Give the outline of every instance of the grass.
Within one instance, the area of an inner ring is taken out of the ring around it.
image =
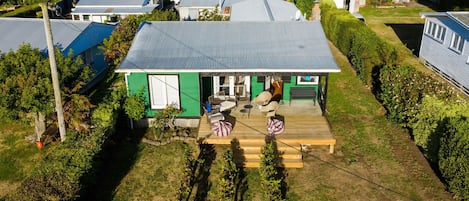
[[[35,144],[27,142],[25,139],[26,136],[31,134],[34,132],[32,128],[21,123],[9,122],[2,122],[0,128],[0,197],[1,197],[12,191],[21,182],[43,157],[46,151],[47,150],[38,151]]]

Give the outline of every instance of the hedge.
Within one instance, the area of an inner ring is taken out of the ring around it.
[[[375,87],[374,84],[373,77],[378,77],[377,73],[382,66],[396,63],[398,61],[396,49],[383,41],[370,29],[362,22],[358,20],[346,10],[340,9],[336,9],[328,5],[324,5],[322,8],[322,14],[321,21],[326,35],[339,49],[343,54],[347,56],[358,76],[365,84]]]
[[[329,6],[323,6],[321,19],[326,35],[349,59],[359,78],[366,84],[371,85],[376,97],[387,110],[387,116],[391,121],[409,129],[414,137],[415,143],[422,148],[424,154],[432,163],[437,164],[450,192],[458,199],[469,200],[469,114],[466,100],[458,96],[454,89],[447,84],[435,79],[434,75],[428,75],[417,70],[412,66],[398,64],[396,48],[379,39],[375,33],[346,11],[335,9]]]
[[[12,200],[16,201],[21,200],[27,201],[38,200],[75,200],[82,188],[86,186],[86,175],[92,171],[92,166],[94,158],[101,150],[103,144],[110,135],[113,134],[121,104],[122,98],[125,93],[121,78],[109,89],[110,91],[103,100],[92,113],[92,124],[94,127],[89,134],[79,134],[75,132],[68,131],[66,140],[62,143],[56,146],[51,148],[45,158],[21,184],[14,193],[7,196],[6,200]]]

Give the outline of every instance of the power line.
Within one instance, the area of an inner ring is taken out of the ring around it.
[[[404,198],[408,200],[415,200],[411,198],[411,197],[391,188],[385,186],[362,176],[359,174],[349,170],[344,167],[342,167],[329,161],[324,160],[317,156],[311,153],[304,153],[309,156],[310,156],[323,163],[333,168],[355,177],[366,182],[386,191],[393,193]],[[261,131],[256,128],[252,127],[245,123],[241,120],[237,120],[237,122],[262,135],[266,137],[272,136],[268,134],[264,131]],[[153,72],[149,72],[145,69],[140,67],[131,61],[127,60],[131,65],[140,70],[144,73],[150,74]],[[192,95],[182,91],[183,90],[179,90],[179,93],[185,95],[189,98],[196,101],[200,101],[200,98],[193,97]],[[295,146],[291,145],[280,140],[276,140],[276,142],[287,146],[293,148],[298,151],[303,152]],[[158,78],[156,78],[167,86],[174,89],[180,89],[177,87],[173,86],[165,81]],[[183,42],[178,40],[177,38],[171,37],[175,41],[180,43],[186,47],[193,49],[186,44],[183,44]],[[206,55],[210,60],[214,60],[214,59]],[[223,66],[228,66],[223,64],[216,61]],[[203,107],[203,103],[201,101],[200,106]]]

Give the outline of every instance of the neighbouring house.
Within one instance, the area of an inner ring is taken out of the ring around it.
[[[420,15],[426,19],[422,36],[419,57],[425,65],[433,70],[466,94],[469,95],[469,18],[469,12],[433,12],[429,13],[420,13]]]
[[[89,21],[105,23],[117,23],[121,19],[125,18],[129,15],[140,15],[148,13],[151,13],[154,9],[158,7],[158,0],[80,0],[72,10],[71,14],[72,16],[72,20],[79,21]]]
[[[97,46],[102,44],[104,39],[110,36],[115,27],[111,25],[91,22],[82,22],[67,20],[51,20],[51,27],[55,46],[61,49],[64,55],[68,55],[71,50],[74,56],[81,56],[85,64],[89,64],[96,72],[96,78],[107,68],[107,64],[104,59],[104,56]],[[6,53],[11,50],[15,51],[21,44],[26,43],[30,44],[34,48],[39,48],[41,52],[47,53],[47,43],[44,28],[44,23],[42,19],[22,18],[0,18],[0,52]]]
[[[245,0],[240,2],[234,3],[231,6],[230,21],[303,21],[305,20],[298,8],[292,3],[282,0]]]
[[[229,16],[231,21],[303,21],[305,20],[301,13],[293,3],[282,0],[181,0],[180,4],[176,7],[179,13],[181,20],[188,21],[197,20],[202,11],[205,10],[214,11],[218,5],[218,12],[223,15]]]
[[[246,145],[248,138],[253,143],[265,144],[265,137],[262,133],[266,128],[268,118],[281,116],[285,122],[284,132],[276,139],[283,139],[299,148],[300,144],[317,145],[329,145],[332,153],[335,142],[325,116],[329,73],[341,72],[333,57],[321,25],[319,21],[285,22],[145,22],[141,26],[126,57],[115,72],[124,73],[129,94],[138,94],[143,88],[145,103],[145,112],[148,118],[171,104],[182,110],[178,120],[187,122],[182,124],[198,127],[199,142],[211,144],[229,144],[233,138],[239,138],[241,145]],[[212,128],[208,122],[213,123],[212,116],[216,121],[224,118],[234,120],[231,134],[226,137],[218,137],[212,134]],[[296,157],[294,167],[302,167],[301,153],[293,151]],[[223,114],[213,114],[208,107],[214,110],[218,108]],[[272,106],[272,110],[263,110]],[[259,165],[254,161],[253,166]]]
[[[244,0],[180,0],[179,4],[174,7],[178,10],[178,12],[181,20],[186,21],[192,21],[197,20],[199,16],[204,10],[213,11],[214,11],[217,6],[218,10],[221,14],[228,15],[230,14],[231,4],[242,1]]]

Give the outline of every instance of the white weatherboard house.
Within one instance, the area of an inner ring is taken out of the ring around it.
[[[426,66],[434,70],[451,83],[463,91],[464,93],[469,95],[469,12],[434,12],[432,13],[421,13],[420,15],[426,18],[421,44],[419,56]]]
[[[51,20],[51,25],[54,43],[55,46],[61,49],[63,54],[67,56],[71,50],[74,56],[81,56],[85,64],[89,64],[96,72],[97,76],[107,68],[107,64],[104,59],[104,56],[97,46],[102,44],[104,39],[110,36],[115,26],[105,24],[90,22],[82,22],[67,20]],[[0,52],[5,53],[11,50],[16,51],[19,46],[24,43],[28,43],[34,48],[39,48],[40,51],[46,53],[47,51],[47,43],[44,28],[44,23],[42,19],[20,18],[0,18]]]
[[[202,11],[206,9],[213,11],[217,5],[220,12],[222,14],[230,17],[230,21],[304,21],[304,18],[301,13],[293,3],[281,0],[181,0],[179,4],[176,7],[179,13],[181,20],[197,20]]]
[[[120,19],[122,19],[129,15],[139,15],[152,12],[158,5],[158,0],[80,0],[72,11],[72,20],[81,21],[89,21],[105,23],[106,22],[116,22]]]

